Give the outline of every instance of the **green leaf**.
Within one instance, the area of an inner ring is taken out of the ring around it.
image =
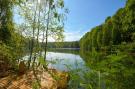
[[[46,65],[47,64],[43,57],[42,56],[38,58],[39,63],[42,65]]]

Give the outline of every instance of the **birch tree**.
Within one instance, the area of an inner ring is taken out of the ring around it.
[[[26,0],[28,1],[24,1],[24,2],[19,9],[20,13],[21,11],[20,15],[21,15],[23,19],[23,23],[25,23],[25,31],[22,35],[28,38],[29,38],[29,43],[30,41],[29,48],[29,54],[30,54],[28,62],[28,69],[30,66],[32,60],[34,65],[35,61],[38,57],[35,55],[38,53],[41,55],[39,56],[43,56],[45,62],[46,58],[47,48],[48,39],[51,38],[55,40],[53,41],[62,41],[64,37],[63,33],[64,31],[64,20],[66,19],[65,17],[68,11],[64,7],[64,1],[62,0]],[[40,54],[43,52],[44,54]],[[25,34],[28,33],[30,34]],[[42,42],[42,46],[41,44]],[[44,49],[44,52],[43,51]]]

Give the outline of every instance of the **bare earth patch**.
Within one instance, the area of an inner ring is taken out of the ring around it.
[[[23,75],[19,75],[11,74],[5,77],[0,79],[0,89],[30,89],[35,88],[33,87],[37,84],[36,80],[38,79],[41,87],[39,88],[42,89],[65,89],[67,88],[67,84],[69,79],[68,73],[64,72],[57,71],[54,69],[49,69],[49,71],[36,71],[36,76],[38,77],[35,77],[33,71],[28,71],[24,74]]]

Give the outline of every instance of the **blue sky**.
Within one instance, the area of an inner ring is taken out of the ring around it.
[[[64,33],[65,37],[65,41],[75,41],[80,40],[80,38],[84,35],[86,35],[84,34],[92,29],[90,28],[92,28],[101,24],[105,21],[106,17],[114,15],[118,9],[125,6],[126,0],[64,0],[65,2],[65,7],[69,9],[69,14],[67,14],[67,20],[65,22],[65,31]],[[14,18],[16,23],[21,23],[22,21],[22,20],[16,13]],[[49,41],[54,41],[54,40],[50,38]]]
[[[118,9],[125,6],[126,0],[65,0],[65,8],[66,6],[69,10],[70,11],[68,15],[67,16],[67,21],[65,23],[65,41],[75,41],[80,39],[86,32],[90,31],[90,29],[94,27],[103,23],[106,18],[106,17],[114,15]]]

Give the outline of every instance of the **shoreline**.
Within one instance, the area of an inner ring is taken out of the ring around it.
[[[2,78],[0,78],[0,89],[19,89],[17,88],[22,89],[33,89],[33,87],[41,87],[38,89],[66,89],[68,85],[69,78],[69,74],[66,72],[59,71],[55,69],[48,69],[48,71],[38,70],[35,71],[36,75],[37,76],[34,76],[34,72],[31,70],[29,70],[25,73],[21,75],[16,75],[18,74],[12,73],[10,74],[9,72],[9,75]],[[38,86],[38,81],[35,79],[38,79],[40,83],[40,86]]]

